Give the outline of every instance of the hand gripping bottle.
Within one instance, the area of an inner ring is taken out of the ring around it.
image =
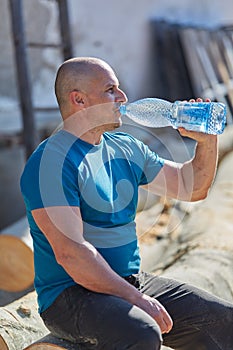
[[[146,98],[120,106],[120,113],[127,116],[137,123],[150,127],[160,127],[171,126],[174,128],[183,127],[188,130],[206,133],[209,134],[219,134],[223,133],[226,123],[226,107],[223,103],[213,102],[190,102],[176,101],[172,103],[168,101],[156,98]]]

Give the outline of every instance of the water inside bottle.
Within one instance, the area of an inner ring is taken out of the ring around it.
[[[206,132],[207,119],[209,115],[210,107],[210,103],[194,103],[178,101],[174,103],[174,107],[176,110],[175,114],[176,122],[176,127],[183,127],[189,130],[202,132]]]
[[[194,103],[177,101],[174,104],[174,115],[176,119],[176,127],[182,126],[188,130],[202,132],[210,134],[218,134],[222,133],[225,127],[226,121],[226,108],[224,104],[218,103],[214,103],[198,102]]]
[[[127,105],[123,105],[119,108],[121,113],[127,116],[135,122],[144,126],[148,127],[152,127],[156,128],[170,126],[172,125],[168,118],[169,118],[170,111],[171,107],[171,103],[163,100],[152,98],[147,98],[140,100],[136,101]]]
[[[126,105],[121,105],[120,110],[121,114],[126,115],[135,122],[144,126],[157,128],[162,127],[171,126],[175,128],[182,127],[186,128],[188,130],[212,134],[221,134],[225,128],[226,122],[226,107],[224,104],[215,102],[198,102],[176,101],[173,103],[156,98],[145,98]]]

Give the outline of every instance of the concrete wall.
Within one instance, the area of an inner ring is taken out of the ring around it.
[[[19,180],[21,173],[23,169],[24,159],[24,151],[23,147],[15,146],[5,148],[0,148],[0,230],[9,225],[13,222],[21,217],[24,213],[24,205],[19,186]]]
[[[154,90],[153,65],[151,58],[153,43],[150,24],[153,19],[164,19],[172,22],[205,26],[227,25],[233,23],[233,2],[229,0],[178,0],[124,0],[119,1],[103,0],[69,0],[72,33],[75,55],[80,56],[95,56],[105,59],[113,66],[117,73],[122,87],[128,95],[130,100],[152,95]],[[6,132],[14,134],[18,132],[21,126],[14,66],[13,46],[11,35],[11,27],[8,0],[0,0],[1,19],[0,24],[0,53],[0,134]],[[28,52],[30,57],[30,68],[35,106],[52,106],[56,104],[53,87],[55,72],[62,60],[61,56],[57,50],[47,49],[43,51],[31,48]],[[59,34],[57,23],[57,16],[56,1],[40,0],[22,0],[24,7],[25,29],[27,41],[58,42]],[[12,163],[5,162],[1,169],[0,192],[3,210],[0,205],[0,229],[11,220],[17,220],[24,210],[20,196],[18,183],[20,172],[24,162],[21,156],[14,161],[15,151],[9,156],[17,168],[14,178],[8,177],[8,173],[12,172]],[[5,149],[0,147],[0,152],[5,158]],[[12,215],[4,222],[6,217],[6,211]]]
[[[130,99],[135,99],[140,96],[145,96],[151,93],[151,69],[153,69],[153,63],[150,58],[152,40],[150,30],[150,21],[157,18],[185,24],[193,24],[203,26],[211,26],[229,24],[233,24],[233,2],[229,0],[196,0],[194,5],[193,0],[145,0],[141,1],[137,0],[114,1],[104,0],[69,0],[71,20],[72,34],[75,50],[75,55],[97,56],[107,60],[114,67],[118,74],[122,85],[128,93]],[[25,29],[28,40],[43,41],[57,41],[59,36],[56,22],[57,14],[55,1],[39,0],[22,0],[24,5]],[[39,50],[33,49],[29,51],[31,59],[31,69],[36,104],[50,103],[54,105],[55,101],[52,91],[54,73],[61,60],[58,52],[53,50]],[[8,8],[8,0],[0,0],[1,15],[0,30],[0,48],[1,52],[0,61],[0,107],[6,104],[6,99],[1,99],[3,96],[14,100],[17,95],[15,83],[15,73],[13,67],[13,62],[10,18]]]
[[[195,3],[191,0],[127,0],[123,1],[91,0],[70,0],[71,7],[73,35],[77,55],[90,55],[102,57],[111,63],[116,69],[120,76],[120,80],[123,86],[126,90],[130,99],[135,99],[141,96],[146,96],[152,92],[153,82],[150,78],[153,67],[153,63],[150,59],[152,40],[150,29],[150,22],[154,19],[165,19],[172,22],[179,23],[211,26],[221,24],[233,23],[233,2],[230,0],[196,0]]]

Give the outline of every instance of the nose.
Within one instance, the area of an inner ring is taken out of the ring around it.
[[[116,102],[126,103],[128,100],[128,99],[126,95],[123,90],[119,89],[118,90],[116,98]]]

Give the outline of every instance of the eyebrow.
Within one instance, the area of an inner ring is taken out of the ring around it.
[[[105,87],[107,88],[113,86],[117,86],[117,88],[120,84],[118,80],[117,79],[114,83],[113,81],[111,82],[106,83]]]

